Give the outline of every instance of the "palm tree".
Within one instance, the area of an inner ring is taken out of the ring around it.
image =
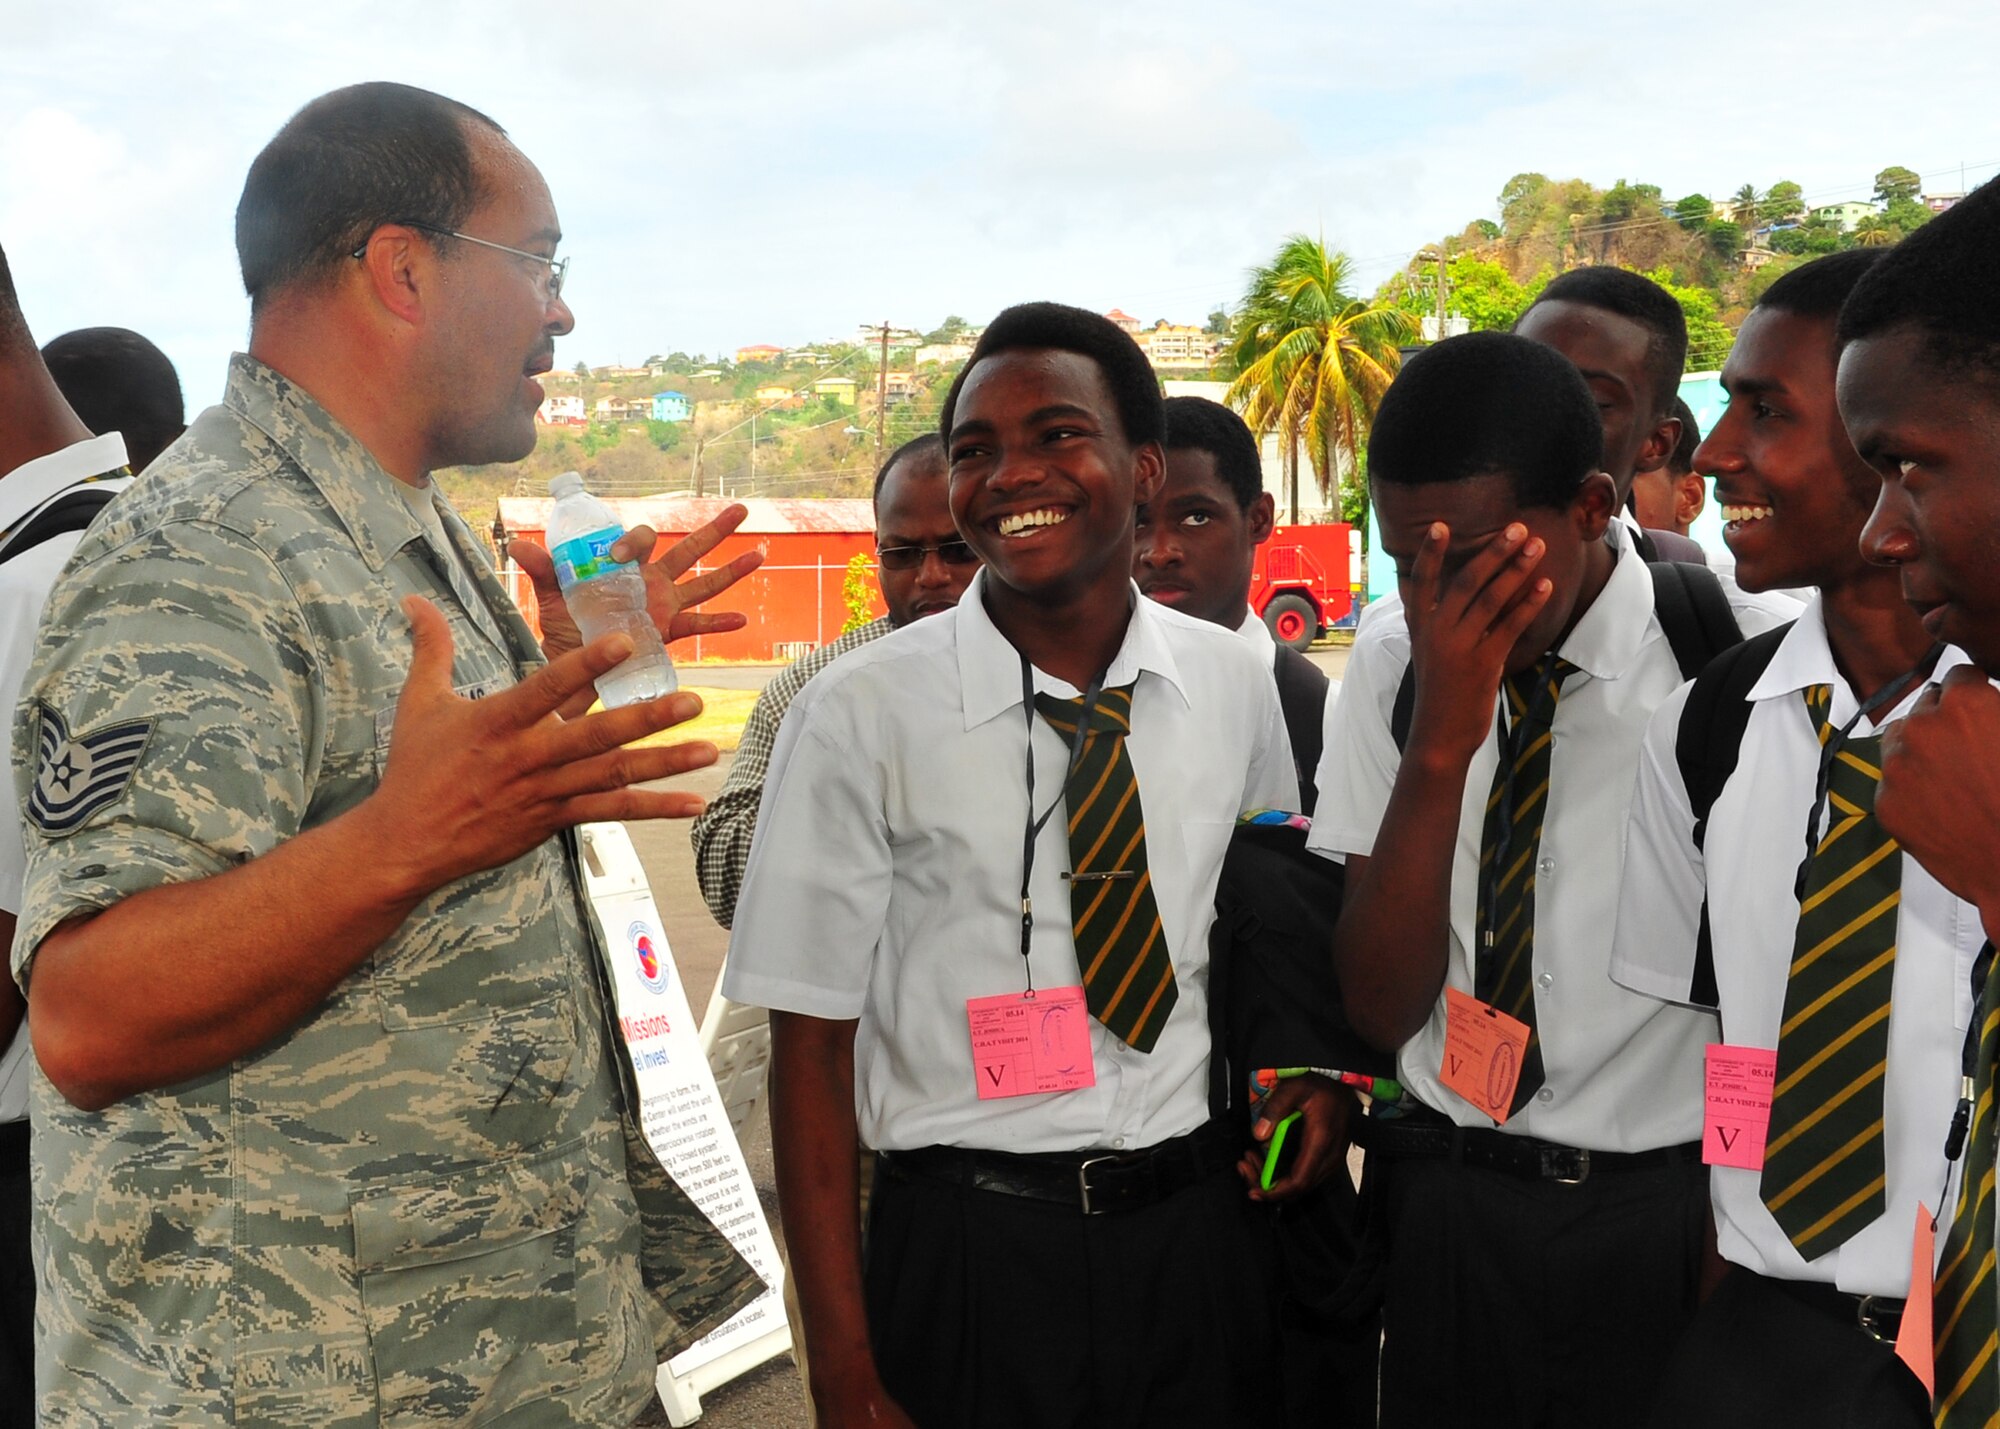
[[[1398,309],[1351,295],[1353,263],[1345,254],[1327,251],[1322,241],[1296,234],[1286,240],[1270,264],[1251,270],[1248,288],[1232,328],[1230,351],[1237,373],[1225,397],[1260,437],[1274,431],[1283,437],[1291,521],[1298,521],[1298,452],[1302,442],[1323,496],[1332,500],[1341,472],[1356,473],[1373,414],[1400,365],[1400,346],[1416,333],[1415,320]]]
[[[1744,184],[1730,199],[1732,220],[1748,231],[1756,227],[1759,216],[1759,209],[1766,197],[1752,184]]]
[[[1853,230],[1856,243],[1861,246],[1872,247],[1893,245],[1902,236],[1899,229],[1884,216],[1878,214],[1862,219]]]

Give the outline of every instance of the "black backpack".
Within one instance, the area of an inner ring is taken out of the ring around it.
[[[98,513],[116,494],[116,490],[95,482],[71,486],[45,502],[24,520],[0,536],[0,563],[4,563],[58,535],[85,530]]]
[[[1698,851],[1704,847],[1708,819],[1717,797],[1735,770],[1751,710],[1748,695],[1770,663],[1793,623],[1788,623],[1736,644],[1721,654],[1696,676],[1681,716],[1675,743],[1675,758],[1694,816],[1691,840]],[[1686,1001],[1699,1006],[1714,1007],[1718,1004],[1707,899],[1704,892],[1694,965]]]
[[[1654,584],[1655,610],[1684,680],[1694,678],[1720,654],[1742,643],[1743,636],[1717,575],[1706,566],[1683,562],[1662,561],[1646,563]],[[1399,751],[1405,747],[1413,715],[1415,692],[1413,668],[1407,666],[1396,693],[1391,719],[1391,732]]]

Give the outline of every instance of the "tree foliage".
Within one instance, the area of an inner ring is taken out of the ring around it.
[[[1914,201],[1920,196],[1922,189],[1922,178],[1905,166],[1893,165],[1880,171],[1875,177],[1874,197],[1879,204],[1889,205],[1900,199]]]
[[[1302,446],[1323,494],[1331,496],[1341,471],[1358,474],[1360,457],[1376,407],[1400,365],[1400,345],[1412,338],[1418,327],[1408,314],[1387,301],[1358,298],[1351,292],[1352,262],[1344,253],[1329,252],[1321,241],[1300,234],[1288,238],[1270,263],[1253,270],[1232,328],[1231,356],[1238,374],[1225,398],[1259,434],[1277,432],[1291,454]]]

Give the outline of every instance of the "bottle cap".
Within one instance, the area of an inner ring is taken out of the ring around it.
[[[574,471],[568,471],[553,477],[548,484],[551,496],[560,499],[568,495],[584,492],[584,487],[580,474]]]

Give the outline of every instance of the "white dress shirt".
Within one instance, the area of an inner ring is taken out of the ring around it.
[[[82,537],[81,530],[56,535],[0,564],[0,708],[12,714],[33,652],[42,609],[59,573]],[[8,530],[53,496],[79,481],[126,465],[127,454],[121,435],[108,432],[26,463],[0,478],[0,530]],[[25,1120],[30,1076],[28,1027],[25,1018],[0,1059],[0,1122]],[[0,818],[0,909],[12,913],[20,908],[26,860],[18,806]],[[122,489],[124,479],[100,484],[108,490]]]
[[[1543,1051],[1546,1083],[1503,1130],[1594,1150],[1627,1152],[1698,1140],[1703,1050],[1715,1024],[1708,1013],[1665,1005],[1613,984],[1608,973],[1621,867],[1621,843],[1641,740],[1651,713],[1682,681],[1675,657],[1653,610],[1653,585],[1643,562],[1619,556],[1607,584],[1557,652],[1582,671],[1564,684],[1554,717],[1550,791],[1537,864],[1533,956],[1536,1020]],[[1391,731],[1392,706],[1411,652],[1402,606],[1378,601],[1361,624],[1342,695],[1330,714],[1319,777],[1319,804],[1307,847],[1334,857],[1370,855],[1401,763]],[[1498,760],[1495,740],[1486,740],[1472,760],[1466,777],[1452,879],[1447,984],[1473,994],[1476,903],[1484,814]],[[1466,1127],[1491,1127],[1493,1121],[1443,1085],[1440,1075],[1446,1020],[1442,995],[1427,1023],[1398,1053],[1399,1077],[1421,1102]],[[1752,609],[1755,631],[1779,623]]]
[[[1253,609],[1249,609],[1244,620],[1237,628],[1237,633],[1259,654],[1267,668],[1274,667],[1278,648],[1275,639],[1261,616]]]
[[[1786,636],[1748,697],[1753,704],[1735,772],[1716,799],[1705,833],[1706,857],[1692,845],[1693,816],[1674,750],[1687,693],[1681,690],[1660,707],[1646,735],[1632,814],[1612,976],[1634,990],[1678,1003],[1688,1002],[1703,895],[1706,891],[1723,1042],[1759,1048],[1776,1048],[1799,914],[1793,879],[1806,850],[1805,823],[1813,802],[1820,746],[1801,693],[1814,684],[1830,684],[1835,728],[1855,716],[1859,702],[1834,665],[1817,597]],[[1884,1085],[1885,1212],[1842,1245],[1806,1263],[1762,1203],[1759,1171],[1716,1166],[1711,1182],[1719,1249],[1728,1260],[1764,1275],[1833,1284],[1847,1292],[1902,1297],[1907,1291],[1918,1200],[1936,1210],[1946,1173],[1942,1147],[1958,1095],[1961,1050],[1972,1007],[1971,967],[1984,938],[1977,908],[1948,894],[1914,859],[1904,855]],[[1854,728],[1863,737],[1908,712],[1915,690],[1892,710]],[[1939,1247],[1956,1197],[1955,1178],[1940,1215]],[[1948,648],[1935,677],[1966,661],[1961,652]]]
[[[1031,726],[1036,811],[1058,804],[1035,843],[1031,960],[1037,989],[1079,984],[1066,873],[1070,860],[1061,803],[1068,746],[1042,718],[1024,719],[1021,657],[986,614],[981,571],[954,610],[914,623],[838,660],[805,687],[784,718],[773,753],[726,963],[723,992],[734,1000],[832,1020],[859,1019],[854,1055],[858,1130],[865,1145],[893,1151],[940,1144],[1024,1152],[1142,1148],[1193,1129],[1208,1119],[1207,940],[1221,863],[1240,812],[1296,804],[1296,781],[1273,680],[1234,632],[1134,596],[1133,615],[1104,685],[1136,683],[1128,747],[1145,813],[1147,859],[1179,996],[1152,1053],[1139,1054],[1091,1022],[1096,1085],[1063,1093],[976,1099],[966,1000],[1022,990],[1020,883],[1027,800],[1024,765]],[[1082,692],[1035,670],[1034,689],[1070,699]]]

